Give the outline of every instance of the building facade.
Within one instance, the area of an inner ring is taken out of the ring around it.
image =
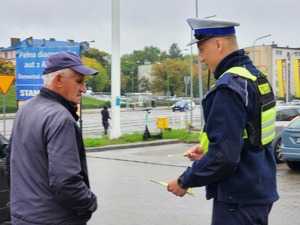
[[[277,99],[282,99],[286,101],[286,102],[290,102],[293,98],[300,99],[300,48],[279,47],[275,44],[270,45],[254,46],[245,48],[246,53],[247,52],[257,68],[269,75],[268,78],[272,86],[275,95]]]

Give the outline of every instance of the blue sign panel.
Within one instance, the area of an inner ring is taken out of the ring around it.
[[[21,49],[16,52],[16,94],[17,100],[21,101],[25,101],[29,99],[38,94],[40,90],[44,83],[43,71],[46,65],[46,61],[49,56],[58,52],[63,51],[68,51],[73,52],[78,55],[80,54],[80,48],[72,46],[70,47],[63,47],[49,48],[45,47],[41,48],[25,48]]]
[[[120,102],[120,97],[116,97],[116,106],[120,106],[121,100]]]

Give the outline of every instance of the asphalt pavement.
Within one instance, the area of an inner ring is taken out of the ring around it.
[[[126,145],[107,146],[100,148],[87,149],[87,155],[91,185],[92,190],[98,197],[98,201],[99,207],[88,224],[93,225],[105,224],[106,225],[176,225],[193,225],[197,224],[206,225],[210,225],[212,202],[211,200],[207,201],[205,197],[205,191],[203,187],[192,189],[196,192],[195,196],[187,195],[181,198],[169,193],[164,186],[150,182],[151,179],[159,181],[167,182],[174,178],[179,176],[187,167],[191,165],[190,161],[183,157],[175,155],[181,153],[194,145],[183,143],[177,140],[157,140]],[[296,171],[292,171],[284,164],[277,164],[277,179],[278,191],[280,195],[280,200],[275,203],[270,215],[270,225],[298,225],[300,220],[299,209],[300,211],[300,172]],[[167,157],[172,154],[174,157]]]

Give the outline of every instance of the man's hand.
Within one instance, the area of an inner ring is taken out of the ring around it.
[[[170,193],[171,192],[177,196],[182,197],[186,194],[187,190],[188,189],[184,189],[180,188],[179,183],[178,185],[178,180],[177,178],[172,180],[168,183],[168,185],[167,189]]]
[[[203,155],[203,150],[201,149],[199,144],[196,145],[190,149],[186,151],[183,155],[185,157],[189,158],[191,162],[192,161],[199,160]]]

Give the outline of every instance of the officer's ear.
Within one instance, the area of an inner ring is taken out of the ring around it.
[[[221,51],[223,49],[224,45],[224,40],[221,38],[216,38],[215,41],[216,47],[218,51]]]

